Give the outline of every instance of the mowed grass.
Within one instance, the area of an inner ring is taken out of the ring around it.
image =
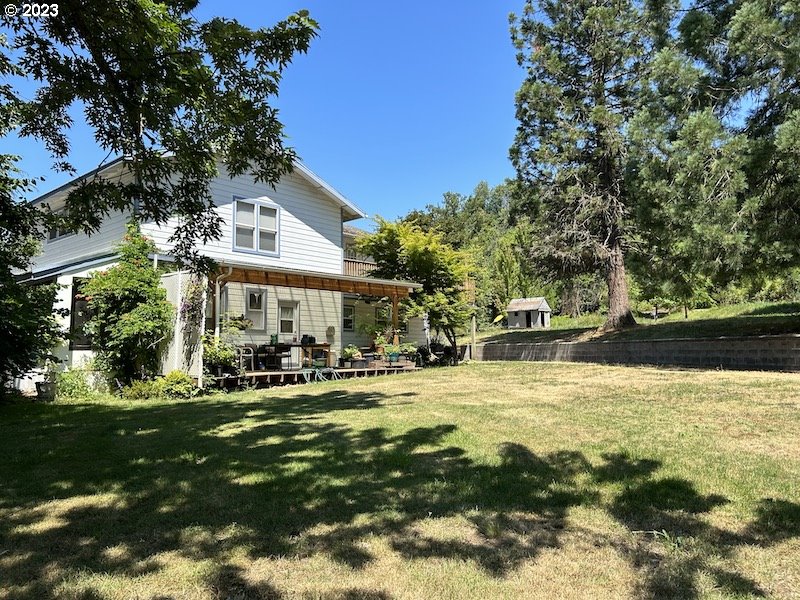
[[[702,338],[788,334],[800,334],[800,303],[788,302],[775,303],[761,302],[753,302],[690,310],[686,319],[682,307],[675,308],[670,314],[656,320],[636,314],[637,327],[617,332],[599,333],[595,330],[605,322],[605,316],[597,313],[588,314],[577,318],[565,316],[554,316],[551,320],[551,328],[547,330],[510,330],[497,327],[491,327],[477,334],[478,341],[505,343],[561,341],[585,341]],[[470,336],[461,336],[460,343],[470,343]]]
[[[0,598],[384,599],[397,598],[797,598],[800,587],[800,375],[747,372],[685,371],[554,363],[480,363],[395,376],[264,390],[182,402],[125,403],[118,401],[0,405]]]

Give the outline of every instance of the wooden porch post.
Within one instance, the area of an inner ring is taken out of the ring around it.
[[[396,292],[392,296],[392,323],[394,336],[392,341],[393,345],[399,345],[398,326],[399,322],[398,307],[398,296]]]

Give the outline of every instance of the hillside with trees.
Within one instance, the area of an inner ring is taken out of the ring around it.
[[[403,219],[439,233],[456,248],[468,251],[474,259],[480,324],[497,321],[510,298],[543,294],[557,314],[575,315],[599,310],[607,316],[603,327],[612,331],[634,324],[634,315],[662,309],[688,310],[747,301],[797,300],[800,296],[800,73],[800,18],[795,3],[713,2],[682,8],[678,3],[526,1],[520,16],[511,15],[511,36],[525,77],[516,97],[518,128],[510,153],[518,177],[492,188],[482,181],[469,196],[446,192],[441,202],[411,212]]]

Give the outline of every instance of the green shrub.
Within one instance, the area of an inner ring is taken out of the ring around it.
[[[57,388],[57,396],[65,398],[78,398],[91,396],[95,393],[89,382],[88,374],[86,370],[79,368],[71,368],[57,374],[56,378]]]
[[[162,395],[168,398],[177,399],[187,399],[196,396],[200,391],[188,374],[179,370],[173,370],[164,377],[157,380],[159,384]]]
[[[349,361],[354,359],[361,358],[361,353],[359,348],[353,344],[349,344],[343,348],[342,353],[342,359]]]
[[[162,387],[159,380],[134,380],[129,385],[122,388],[121,393],[122,398],[126,400],[136,401],[162,397]]]
[[[150,380],[135,380],[121,390],[122,398],[135,401],[159,398],[184,399],[195,397],[200,391],[189,375],[176,369],[165,376]]]
[[[80,291],[87,301],[91,316],[85,328],[97,350],[96,361],[99,368],[107,374],[109,381],[118,380],[124,384],[133,382],[143,373],[153,377],[159,371],[162,356],[170,340],[175,313],[175,308],[166,300],[166,291],[161,285],[161,274],[152,266],[151,255],[157,251],[155,244],[139,232],[138,225],[130,224],[121,244],[116,248],[120,258],[117,264],[105,270],[93,272]]]

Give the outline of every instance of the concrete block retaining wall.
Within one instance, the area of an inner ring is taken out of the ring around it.
[[[476,360],[564,361],[621,364],[636,364],[753,370],[790,371],[800,371],[800,335],[782,335],[778,336],[743,337],[701,339],[683,339],[581,342],[505,343],[492,343],[478,344],[476,348]]]

